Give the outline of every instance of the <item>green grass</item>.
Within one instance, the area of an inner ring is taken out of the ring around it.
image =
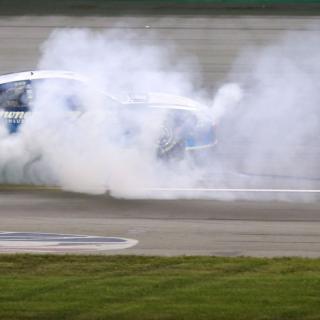
[[[240,258],[197,257],[175,257],[171,258],[126,256],[63,256],[41,255],[0,255],[0,319],[131,319],[176,319],[282,319],[320,319],[320,260],[290,258],[276,259]]]

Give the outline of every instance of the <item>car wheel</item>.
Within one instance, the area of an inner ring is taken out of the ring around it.
[[[165,160],[169,160],[173,159],[175,160],[179,160],[183,158],[185,154],[185,143],[183,138],[178,136],[174,129],[173,128],[168,126],[164,126],[158,143],[157,154],[158,158]]]

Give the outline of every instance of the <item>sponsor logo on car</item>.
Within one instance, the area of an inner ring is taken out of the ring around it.
[[[0,119],[3,119],[7,121],[7,123],[15,123],[19,124],[24,122],[24,121],[27,116],[27,112],[21,111],[0,111]]]

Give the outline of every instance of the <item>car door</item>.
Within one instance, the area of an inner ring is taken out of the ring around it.
[[[0,84],[0,121],[5,124],[7,128],[9,133],[16,133],[23,122],[24,122],[26,115],[30,110],[32,99],[32,93],[31,84],[29,80],[25,80],[21,81],[17,81]]]

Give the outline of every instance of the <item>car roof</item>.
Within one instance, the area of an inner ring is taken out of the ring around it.
[[[41,79],[56,78],[67,79],[76,80],[84,82],[86,82],[86,78],[76,73],[68,71],[52,70],[38,70],[34,71],[25,71],[23,72],[11,73],[0,76],[0,84],[2,84],[10,82],[20,81],[31,80]]]
[[[136,94],[132,96],[124,97],[116,97],[110,94],[100,90],[98,91],[102,92],[106,96],[118,102],[128,105],[138,105],[142,103],[145,103],[153,107],[164,108],[169,106],[173,109],[181,109],[185,110],[194,111],[201,109],[199,104],[192,100],[188,98],[180,96],[163,93],[150,92],[142,95],[143,97],[141,102],[141,95]],[[0,85],[3,84],[17,81],[21,81],[43,79],[66,79],[79,81],[85,83],[89,82],[87,78],[77,73],[69,71],[57,70],[35,70],[33,71],[28,71],[5,74],[0,76]]]

